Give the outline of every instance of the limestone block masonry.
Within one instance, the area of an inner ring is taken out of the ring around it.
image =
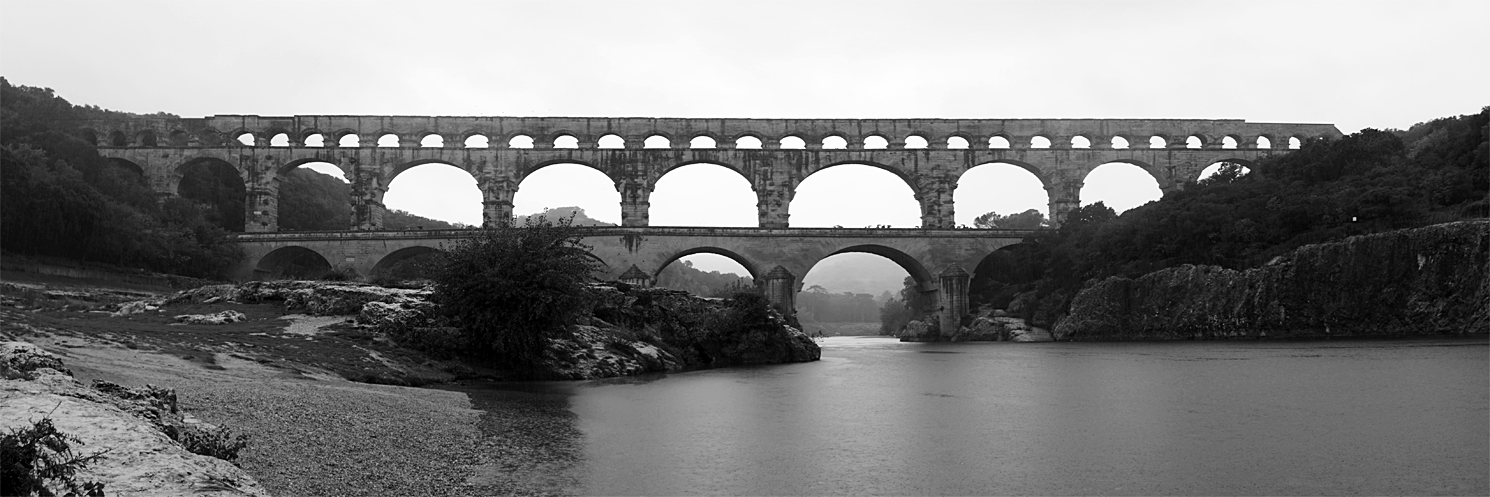
[[[991,251],[1020,241],[1027,233],[955,229],[953,193],[962,174],[979,165],[998,161],[1024,168],[1041,181],[1048,193],[1050,218],[1057,224],[1077,205],[1085,177],[1099,165],[1115,162],[1137,165],[1154,177],[1164,193],[1180,189],[1210,164],[1223,161],[1247,163],[1269,155],[1286,153],[1306,141],[1341,137],[1332,124],[1251,123],[1243,120],[1119,119],[728,119],[561,117],[313,116],[224,115],[201,118],[138,118],[77,122],[83,139],[97,145],[101,154],[140,172],[160,196],[175,195],[183,174],[208,162],[221,162],[237,171],[245,186],[247,233],[238,239],[251,256],[237,272],[240,279],[273,275],[277,266],[310,257],[334,266],[352,266],[367,274],[398,260],[438,249],[465,235],[460,231],[383,232],[384,196],[392,180],[413,166],[431,163],[450,164],[471,174],[482,193],[485,224],[509,222],[513,215],[513,197],[524,178],[549,164],[573,163],[595,168],[610,178],[621,198],[622,227],[595,230],[587,240],[608,265],[607,277],[640,281],[679,257],[706,251],[739,260],[780,307],[791,310],[802,277],[821,258],[847,251],[881,254],[904,267],[938,306],[943,327],[954,327],[967,311],[968,276]],[[921,207],[921,229],[790,229],[790,207],[797,185],[818,171],[841,164],[862,164],[887,170],[906,182]],[[758,228],[648,228],[650,196],[659,178],[678,167],[698,163],[719,164],[744,176],[757,196]],[[279,177],[311,161],[336,164],[351,182],[349,231],[326,233],[277,233]]]

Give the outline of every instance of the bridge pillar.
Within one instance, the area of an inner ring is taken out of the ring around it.
[[[382,174],[376,167],[363,167],[353,158],[350,162],[344,161],[342,171],[353,171],[354,180],[352,186],[352,230],[372,231],[382,229],[385,210],[383,199],[386,189],[382,184]]]
[[[248,153],[239,155],[237,168],[241,173],[245,188],[244,209],[245,232],[277,232],[277,182],[273,173],[278,166],[266,158],[261,159],[257,153]]]
[[[795,284],[795,276],[782,266],[778,265],[764,276],[765,295],[770,303],[785,317],[791,317],[795,313],[794,299],[796,291]]]
[[[511,223],[514,217],[513,206],[513,198],[516,188],[515,182],[508,178],[496,176],[488,167],[481,175],[478,181],[483,195],[483,227],[489,227]]]
[[[640,181],[622,179],[616,182],[616,186],[621,195],[621,208],[622,226],[649,226],[649,206],[650,186]]]
[[[951,264],[938,275],[939,284],[938,301],[940,311],[939,320],[940,335],[944,339],[952,337],[960,330],[962,318],[969,313],[969,302],[968,291],[970,276],[960,265]]]
[[[922,219],[922,228],[933,229],[950,229],[955,227],[954,204],[953,196],[956,183],[955,178],[950,178],[946,176],[936,176],[924,175],[917,178],[919,192],[917,199],[921,205]]]
[[[1046,187],[1049,201],[1048,210],[1050,217],[1051,228],[1059,227],[1064,221],[1069,213],[1080,206],[1080,191],[1083,186],[1084,182],[1081,178],[1065,178],[1053,175],[1052,180]]]
[[[790,177],[774,178],[769,176],[773,173],[766,173],[762,179],[758,179],[754,188],[757,198],[758,220],[758,226],[762,228],[789,228],[790,203],[794,196],[795,182]]]
[[[245,232],[273,232],[278,231],[277,224],[277,189],[272,186],[264,186],[252,185],[247,189],[245,197]]]

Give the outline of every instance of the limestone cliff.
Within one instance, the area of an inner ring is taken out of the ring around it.
[[[1486,264],[1490,256],[1490,221],[1476,220],[1352,237],[1339,242],[1304,246],[1263,266],[1243,271],[1188,265],[1156,271],[1135,279],[1116,277],[1100,281],[1078,294],[1071,304],[1070,314],[1056,326],[1055,335],[1065,340],[1163,339],[1264,336],[1275,337],[1466,334],[1490,332],[1490,278]]]

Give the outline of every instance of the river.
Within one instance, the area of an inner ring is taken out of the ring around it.
[[[509,462],[488,467],[477,480],[508,480],[517,491],[617,495],[744,494],[753,495],[1010,495],[1298,494],[1317,495],[1490,494],[1490,349],[1484,336],[1470,339],[1088,343],[904,343],[879,337],[834,337],[823,340],[823,360],[812,363],[703,371],[652,377],[573,383],[506,384],[467,389],[477,407],[521,422],[484,427]]]

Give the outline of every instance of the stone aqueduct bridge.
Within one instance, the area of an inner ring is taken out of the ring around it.
[[[1013,164],[1032,172],[1047,189],[1052,220],[1058,222],[1077,205],[1085,176],[1102,163],[1123,162],[1143,168],[1166,193],[1182,187],[1208,165],[1222,160],[1246,163],[1268,154],[1287,153],[1290,141],[1342,136],[1334,125],[1254,123],[1239,120],[985,119],[719,119],[343,116],[217,116],[204,118],[145,118],[82,122],[84,138],[97,144],[101,154],[137,168],[160,195],[174,195],[185,171],[216,160],[234,167],[246,188],[247,234],[238,237],[251,256],[238,275],[248,278],[298,252],[311,251],[335,265],[350,264],[367,274],[379,264],[444,246],[462,232],[382,232],[383,196],[390,182],[403,171],[425,163],[446,163],[465,170],[478,181],[486,222],[511,219],[513,195],[526,175],[551,164],[579,163],[606,173],[621,195],[622,227],[595,230],[589,239],[613,276],[651,277],[669,262],[689,253],[710,252],[733,258],[751,271],[776,302],[791,310],[797,281],[820,258],[847,251],[882,254],[904,267],[950,318],[966,312],[967,273],[988,253],[1023,238],[1019,233],[949,229],[954,227],[953,192],[962,173],[990,161]],[[922,230],[788,229],[791,201],[798,184],[817,171],[840,164],[863,164],[887,170],[905,181],[921,206]],[[759,228],[648,228],[648,199],[658,179],[677,167],[697,163],[719,164],[743,175],[757,194]],[[309,162],[327,162],[339,166],[351,182],[352,225],[347,233],[277,233],[278,177]],[[803,142],[800,149],[782,148],[795,137]],[[744,148],[747,137],[759,141],[760,147]],[[1153,136],[1162,139],[1163,149],[1149,146]],[[1199,148],[1184,147],[1190,137],[1200,140]],[[1048,149],[1033,146],[1041,138],[1050,141]],[[944,326],[955,326],[957,319],[943,319]],[[1112,146],[1120,137],[1131,146]],[[882,139],[883,148],[865,147]]]

